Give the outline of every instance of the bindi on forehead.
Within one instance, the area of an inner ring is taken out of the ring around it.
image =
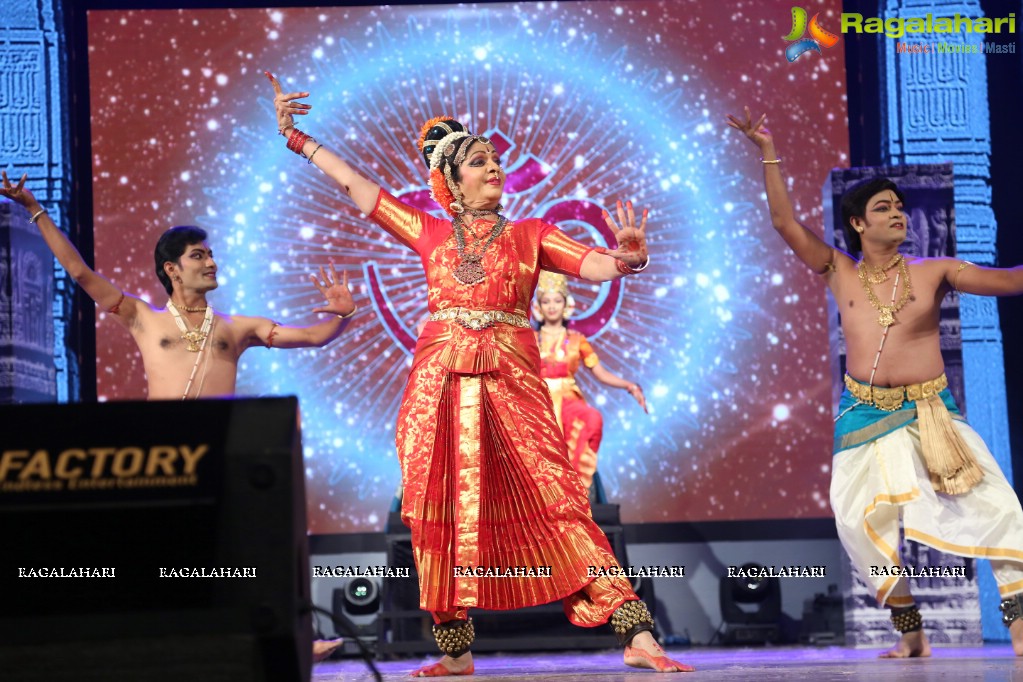
[[[480,154],[491,154],[495,152],[495,148],[492,143],[486,143],[479,141],[474,141],[469,149],[469,155],[472,156]]]

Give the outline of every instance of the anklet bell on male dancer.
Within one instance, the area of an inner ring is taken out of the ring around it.
[[[1023,514],[1018,497],[981,439],[962,417],[948,389],[940,346],[939,323],[940,302],[950,291],[992,296],[1023,294],[1023,268],[983,268],[955,258],[915,258],[898,253],[907,235],[907,219],[899,187],[885,177],[863,182],[850,189],[842,198],[843,227],[850,253],[863,252],[860,260],[828,245],[795,218],[774,141],[762,118],[754,123],[748,107],[744,119],[728,115],[728,124],[745,134],[760,150],[768,203],[773,226],[795,255],[825,280],[838,307],[847,347],[847,375],[836,421],[830,497],[840,539],[860,577],[873,589],[877,603],[890,608],[893,626],[901,635],[898,643],[880,656],[895,658],[930,656],[930,647],[907,578],[870,570],[872,566],[899,567],[900,524],[907,538],[951,554],[989,559],[1002,597],[1000,606],[1016,655],[1023,655]]]
[[[416,676],[469,675],[475,670],[470,647],[476,633],[468,609],[512,609],[561,600],[571,622],[588,628],[610,622],[625,650],[624,663],[663,672],[690,671],[692,667],[670,660],[652,638],[652,616],[624,577],[588,577],[588,566],[618,566],[605,536],[592,519],[585,489],[569,463],[565,442],[539,371],[539,350],[526,314],[541,267],[598,282],[635,274],[646,267],[645,212],[639,225],[631,205],[618,204],[618,224],[605,213],[620,248],[599,251],[571,240],[555,227],[537,220],[511,220],[500,214],[505,174],[492,143],[449,117],[432,118],[420,130],[419,147],[428,166],[432,196],[452,219],[444,220],[405,205],[294,125],[293,115],[307,115],[311,106],[297,101],[310,93],[284,93],[270,73],[279,132],[287,138],[287,147],[330,176],[366,216],[421,257],[427,278],[430,318],[420,335],[397,421],[397,449],[403,481],[402,519],[410,528],[420,587],[420,607],[432,613],[435,636],[444,658],[412,673]],[[468,568],[512,567],[549,568],[549,576],[491,577],[465,573]],[[375,143],[374,133],[355,115],[348,120],[366,145]]]

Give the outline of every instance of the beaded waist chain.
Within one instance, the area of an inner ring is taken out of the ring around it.
[[[902,408],[904,400],[915,401],[924,400],[938,394],[948,386],[948,381],[946,376],[943,372],[939,377],[925,382],[905,386],[887,387],[872,386],[860,383],[847,374],[843,377],[845,385],[853,396],[863,403],[872,405],[883,411],[896,411]]]
[[[475,330],[481,330],[492,326],[496,323],[502,323],[521,328],[530,328],[530,323],[526,317],[517,313],[510,313],[498,310],[472,310],[461,308],[451,308],[438,311],[430,315],[430,321],[444,321],[453,320],[465,328]]]

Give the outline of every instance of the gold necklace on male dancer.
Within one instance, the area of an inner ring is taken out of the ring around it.
[[[181,338],[186,342],[187,351],[198,353],[204,346],[212,325],[214,314],[212,307],[208,305],[204,308],[197,308],[182,306],[186,311],[193,312],[205,311],[203,322],[198,328],[189,329],[178,308],[172,301],[168,301],[167,305],[181,334]]]
[[[878,324],[884,328],[890,327],[895,321],[894,314],[901,310],[912,296],[912,286],[907,264],[902,254],[896,254],[881,268],[867,265],[864,259],[857,264],[857,273],[862,286],[872,306],[879,311]],[[888,280],[887,271],[897,266],[899,270],[899,279],[904,280],[905,287],[898,301],[890,305],[883,304],[873,290],[872,285],[882,283]]]
[[[479,239],[474,242],[472,251],[466,248],[465,235],[465,228],[461,214],[454,217],[453,225],[460,262],[454,269],[452,273],[456,281],[469,286],[473,286],[485,280],[486,273],[482,265],[482,259],[485,251],[501,233],[508,222],[506,218],[495,211],[485,210],[472,210],[466,211],[474,217],[491,214],[498,215],[488,238],[482,247],[478,247]],[[469,229],[475,237],[475,232],[470,225]]]

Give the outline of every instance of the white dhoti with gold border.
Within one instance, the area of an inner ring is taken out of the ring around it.
[[[871,571],[871,567],[899,567],[900,520],[905,537],[947,553],[990,560],[1002,598],[1023,592],[1023,509],[1016,494],[981,438],[960,416],[946,388],[942,396],[953,412],[953,425],[985,474],[977,485],[964,494],[951,495],[935,491],[922,453],[920,429],[911,400],[896,412],[882,412],[871,405],[857,404],[848,391],[844,394],[836,431],[830,498],[840,540],[862,580],[872,589],[878,603],[896,608],[913,604],[907,579],[888,569]]]

